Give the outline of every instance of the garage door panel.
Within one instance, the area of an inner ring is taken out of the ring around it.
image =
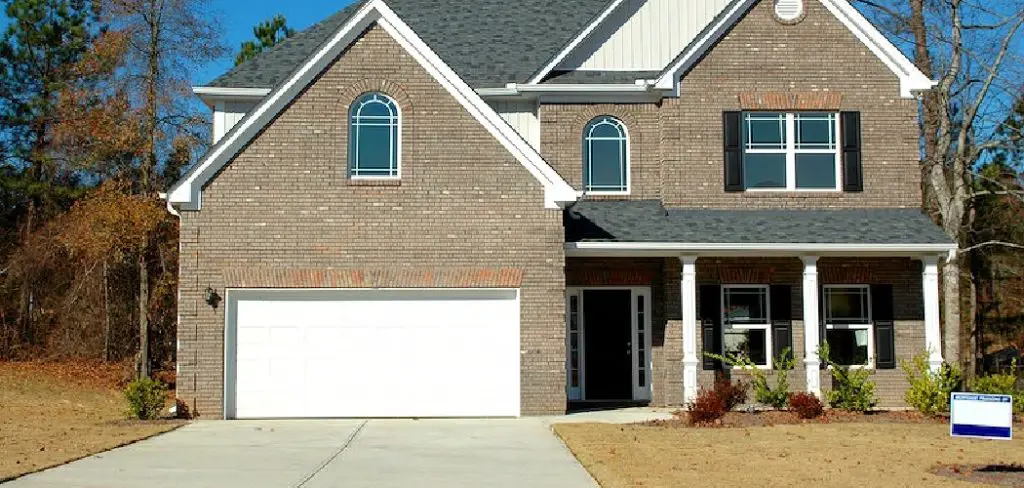
[[[236,304],[236,393],[227,393],[237,417],[373,417],[516,416],[519,412],[519,309],[516,290],[433,290],[309,291],[288,290],[242,293]]]

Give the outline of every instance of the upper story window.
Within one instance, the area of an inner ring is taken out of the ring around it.
[[[398,178],[400,174],[400,113],[398,105],[392,98],[380,93],[368,93],[361,96],[352,104],[349,115],[349,177],[354,178]]]
[[[606,194],[627,194],[629,190],[629,160],[628,136],[624,124],[616,118],[609,116],[602,116],[592,120],[586,125],[583,135],[583,150],[584,166],[583,170],[584,190],[589,193]]]
[[[743,116],[743,171],[745,188],[752,190],[841,190],[841,153],[839,146],[839,134],[838,114],[826,112],[745,112]]]

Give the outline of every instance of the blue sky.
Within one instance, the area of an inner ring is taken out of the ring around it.
[[[226,45],[231,49],[230,54],[224,58],[208,64],[193,74],[192,81],[194,85],[200,85],[211,80],[231,68],[241,43],[253,38],[252,28],[258,23],[268,19],[279,13],[287,18],[289,26],[300,31],[340,10],[352,2],[349,0],[328,0],[324,1],[302,0],[281,1],[277,0],[249,0],[244,3],[244,8],[240,8],[240,2],[236,0],[210,0],[210,4],[216,11],[216,15],[220,19]]]

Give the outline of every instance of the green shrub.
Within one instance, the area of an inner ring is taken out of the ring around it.
[[[131,382],[124,391],[124,394],[129,406],[129,415],[133,418],[144,420],[152,420],[159,417],[167,401],[167,389],[162,383],[148,378],[144,378]]]
[[[878,404],[874,394],[875,383],[870,380],[871,371],[864,368],[852,368],[836,364],[830,358],[830,350],[827,342],[822,342],[819,348],[819,355],[823,363],[832,367],[833,386],[831,390],[826,393],[826,397],[831,407],[854,412],[866,412]]]
[[[795,366],[796,361],[790,349],[786,348],[773,360],[775,376],[775,387],[770,386],[765,370],[758,367],[749,357],[742,355],[719,355],[705,352],[705,356],[721,361],[726,364],[748,371],[752,378],[751,385],[755,394],[755,400],[759,403],[772,406],[777,409],[782,409],[786,407],[788,400],[788,374]]]
[[[932,416],[949,410],[950,394],[958,389],[962,380],[962,375],[959,369],[954,365],[943,364],[937,372],[932,371],[927,360],[927,353],[922,353],[914,356],[910,361],[901,360],[901,366],[905,373],[910,386],[905,395],[906,403],[926,415]]]
[[[987,394],[1008,395],[1013,396],[1014,412],[1020,414],[1024,414],[1024,390],[1017,389],[1017,379],[1015,375],[1011,374],[990,374],[978,378],[971,383],[970,390],[977,393]],[[1016,370],[1016,361],[1014,361],[1011,368],[1012,372]]]

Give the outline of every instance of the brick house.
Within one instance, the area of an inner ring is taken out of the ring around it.
[[[214,147],[167,194],[168,206],[181,220],[177,395],[202,415],[212,418],[506,416],[558,413],[589,402],[683,405],[725,367],[703,353],[743,354],[765,369],[788,348],[797,360],[792,388],[820,394],[832,381],[816,352],[826,339],[838,363],[873,369],[881,407],[901,408],[905,383],[897,361],[926,351],[933,367],[942,362],[937,268],[956,247],[921,211],[916,95],[934,85],[845,0],[579,0],[568,2],[365,0],[344,10],[194,91],[214,110]]]

